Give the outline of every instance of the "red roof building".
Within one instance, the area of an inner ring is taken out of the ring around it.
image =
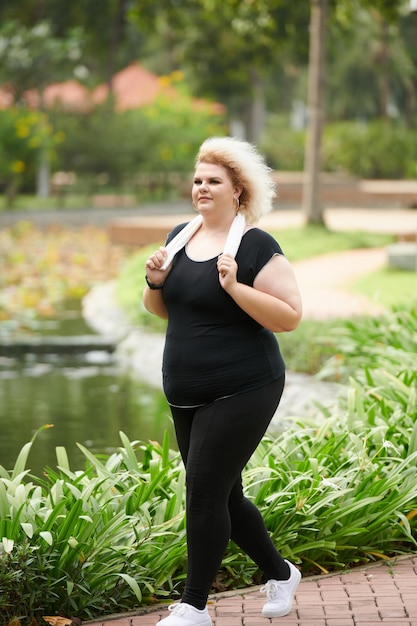
[[[122,111],[136,108],[150,104],[160,95],[165,94],[172,98],[179,96],[178,92],[169,77],[159,77],[146,69],[136,61],[115,74],[112,81],[112,88],[116,111]],[[81,111],[88,111],[96,104],[101,104],[106,101],[109,94],[109,85],[101,84],[91,91],[76,80],[69,80],[64,82],[52,84],[46,87],[43,93],[43,100],[45,108],[51,108],[55,106],[59,106],[66,110]],[[24,98],[28,105],[34,108],[40,108],[40,93],[33,88],[24,94]],[[13,102],[13,96],[10,90],[6,86],[0,89],[0,108],[8,108]],[[221,104],[211,103],[200,100],[195,100],[196,107],[209,106],[214,113],[221,113],[225,110]]]

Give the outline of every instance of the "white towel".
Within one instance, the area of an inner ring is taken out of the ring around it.
[[[166,270],[177,252],[182,249],[200,227],[203,221],[201,215],[198,215],[193,219],[167,244],[166,248],[168,255],[164,263],[160,270]],[[229,231],[223,252],[235,257],[237,253],[246,225],[246,221],[242,213],[237,213],[230,227]]]

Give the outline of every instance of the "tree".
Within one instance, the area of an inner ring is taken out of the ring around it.
[[[311,0],[310,42],[308,103],[309,117],[305,157],[303,199],[303,210],[306,222],[311,223],[323,223],[323,213],[320,200],[321,142],[324,112],[325,66],[325,37],[327,30],[327,23],[328,0]],[[360,4],[368,9],[376,10],[383,21],[399,20],[400,11],[404,5],[404,0],[359,0]],[[334,0],[334,7],[352,11],[352,2],[348,0]],[[382,93],[386,92],[386,83],[381,82]],[[386,52],[384,49],[383,59],[385,63]],[[385,104],[386,94],[383,98]]]
[[[0,83],[4,83],[12,94],[14,102],[22,106],[26,104],[25,95],[28,90],[35,89],[39,96],[39,107],[41,111],[45,110],[43,99],[44,89],[49,83],[74,75],[80,62],[82,37],[80,29],[74,30],[65,40],[53,36],[52,28],[49,22],[40,22],[31,28],[23,25],[16,21],[5,22],[0,31]],[[49,161],[46,144],[41,155],[38,172],[37,189],[39,196],[49,196]]]
[[[308,99],[308,128],[306,141],[302,208],[307,223],[322,223],[323,219],[320,196],[321,148],[322,131],[324,115],[325,65],[326,25],[328,5],[327,0],[311,0],[310,43],[309,66]]]
[[[230,0],[223,2],[216,0],[171,0],[160,5],[149,0],[133,3],[130,15],[140,28],[159,32],[175,52],[171,56],[181,68],[185,68],[194,93],[199,96],[213,98],[226,104],[231,118],[237,118],[242,121],[247,139],[254,142],[259,141],[265,112],[265,84],[273,67],[280,64],[280,59],[288,49],[293,48],[306,54],[305,39],[297,37],[297,33],[307,30],[308,14],[303,3],[294,3],[289,0],[259,0],[252,2],[245,0]]]

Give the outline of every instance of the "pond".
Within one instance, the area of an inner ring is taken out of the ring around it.
[[[85,457],[77,446],[78,442],[96,454],[108,454],[114,452],[120,444],[119,432],[123,431],[131,440],[162,440],[165,429],[169,430],[172,448],[176,447],[174,432],[169,410],[163,393],[131,378],[119,369],[110,354],[96,351],[70,357],[52,354],[41,357],[27,354],[21,359],[0,357],[0,464],[8,470],[12,469],[23,445],[30,440],[35,432],[45,424],[53,424],[53,428],[49,428],[38,434],[29,456],[28,466],[34,474],[41,475],[45,466],[56,467],[56,445],[65,447],[69,457],[71,469],[84,469]],[[45,325],[42,330],[43,335],[61,333],[65,335],[91,333],[79,319]]]

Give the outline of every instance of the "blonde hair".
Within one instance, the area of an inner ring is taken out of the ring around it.
[[[275,190],[275,184],[270,175],[271,169],[267,166],[264,158],[257,150],[254,145],[242,140],[224,136],[225,137],[210,137],[203,142],[196,157],[196,165],[203,162],[222,166],[227,170],[234,185],[242,186],[242,192],[239,199],[240,203],[240,212],[244,214],[248,224],[256,224],[263,214],[271,211],[273,199],[276,195]]]

